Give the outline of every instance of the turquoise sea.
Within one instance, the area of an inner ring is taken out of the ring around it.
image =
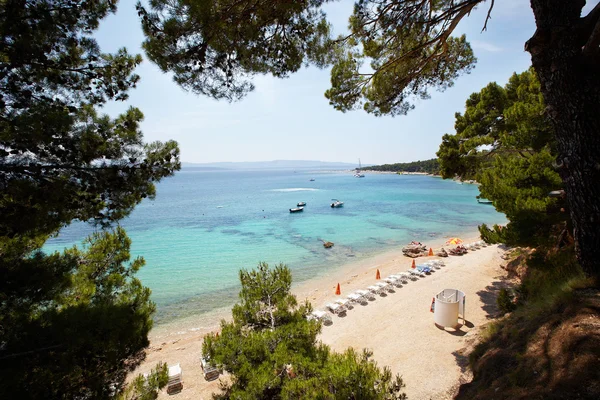
[[[238,290],[238,271],[242,268],[253,268],[260,260],[272,264],[284,262],[293,270],[294,281],[301,281],[350,262],[401,246],[412,240],[426,241],[475,232],[480,223],[506,223],[505,217],[490,206],[477,203],[478,187],[428,176],[367,173],[365,178],[356,178],[350,173],[301,170],[205,170],[187,167],[157,185],[156,200],[142,202],[127,219],[122,222],[132,240],[132,256],[142,255],[148,264],[138,273],[144,284],[152,289],[152,296],[158,307],[155,323],[165,323],[192,315],[197,315],[235,303]],[[66,228],[46,245],[46,251],[58,250],[80,242],[92,229],[89,225],[80,223]],[[291,214],[287,211],[301,201],[308,203],[303,212]],[[344,202],[344,207],[333,209],[329,206],[333,197]],[[332,241],[336,245],[327,251],[322,245],[322,240]]]

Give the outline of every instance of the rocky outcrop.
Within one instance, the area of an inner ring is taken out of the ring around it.
[[[506,254],[503,258],[507,261],[506,265],[501,265],[501,267],[507,271],[509,278],[517,278],[522,281],[528,270],[526,262],[529,257],[530,257],[534,250],[527,248],[520,248],[516,250]]]
[[[404,255],[412,258],[415,258],[423,256],[427,256],[428,252],[426,246],[421,244],[422,243],[414,243],[414,242],[402,248],[402,251]]]

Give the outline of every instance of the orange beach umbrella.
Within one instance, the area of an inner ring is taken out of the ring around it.
[[[445,243],[448,245],[460,244],[463,243],[463,240],[459,238],[451,238]]]
[[[341,290],[340,285],[338,282],[337,287],[335,294],[337,295],[341,295]]]
[[[414,259],[413,258],[411,268],[415,269],[416,268],[416,264]]]
[[[434,254],[432,248],[430,247],[429,251],[428,256],[433,256]]]
[[[376,278],[377,280],[381,279],[381,277],[379,269],[378,268],[376,274]]]

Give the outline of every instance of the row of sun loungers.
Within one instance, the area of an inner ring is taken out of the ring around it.
[[[440,268],[446,264],[441,260],[431,260],[417,266],[415,269],[410,269],[407,271],[391,275],[380,281],[364,289],[358,290],[350,294],[345,298],[338,299],[331,303],[326,304],[325,308],[335,315],[339,315],[344,314],[347,310],[352,309],[354,304],[366,304],[370,300],[375,300],[377,295],[384,295],[388,292],[393,292],[395,287],[400,288],[410,280],[414,281],[421,277],[425,277],[435,270]],[[332,324],[331,316],[325,311],[316,310],[307,318],[321,321],[327,324]]]
[[[365,304],[370,300],[375,300],[376,295],[384,295],[388,292],[393,292],[395,287],[400,288],[410,280],[415,281],[419,278],[425,277],[435,271],[440,269],[446,265],[443,260],[438,259],[434,260],[429,260],[406,271],[391,275],[381,281],[362,290],[358,290],[350,294],[345,298],[335,300],[333,303],[329,303],[325,306],[332,314],[339,315],[344,313],[348,310],[353,308],[353,304]],[[332,323],[331,317],[327,312],[316,310],[308,318],[319,320],[328,323]],[[469,244],[463,246],[467,249],[475,250],[488,245],[483,241],[480,241]]]
[[[486,241],[481,240],[480,241],[474,242],[473,243],[464,245],[464,247],[468,250],[477,250],[484,247],[487,247],[487,243],[484,242]]]
[[[449,254],[454,255],[461,255],[465,254],[469,251],[474,251],[479,249],[483,247],[487,247],[487,244],[483,241],[478,241],[468,244],[460,245],[455,248],[448,250]]]

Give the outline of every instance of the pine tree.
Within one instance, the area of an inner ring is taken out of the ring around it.
[[[40,250],[47,240],[73,221],[91,221],[99,228],[108,228],[129,214],[142,199],[155,196],[154,182],[171,175],[179,166],[179,151],[175,142],[145,144],[139,126],[144,114],[132,107],[114,119],[97,111],[105,102],[125,100],[140,78],[132,71],[141,61],[141,55],[130,55],[124,48],[113,54],[102,53],[91,35],[103,18],[117,9],[114,0],[7,0],[0,3],[0,370],[1,377],[0,398],[105,398],[120,393],[127,372],[139,362],[148,341],[155,306],[150,300],[150,291],[135,278],[135,273],[145,262],[140,258],[129,262],[130,241],[123,230],[100,231],[89,238],[82,249],[75,248],[48,255]],[[150,379],[161,379],[161,368]]]
[[[570,223],[564,199],[549,196],[550,192],[562,189],[562,181],[553,166],[556,161],[556,144],[550,122],[543,112],[545,106],[540,90],[540,83],[532,69],[519,74],[514,74],[504,88],[493,82],[468,98],[464,114],[456,113],[456,133],[452,135],[446,134],[438,152],[443,178],[458,176],[464,179],[477,179],[480,184],[481,196],[492,201],[497,210],[506,214],[509,222],[505,228],[495,226],[492,232],[485,224],[480,229],[482,236],[490,242],[503,242],[510,245],[529,246],[553,246],[570,236]]]
[[[399,376],[393,377],[388,367],[380,370],[367,351],[360,354],[351,349],[341,354],[334,353],[328,347],[317,341],[317,336],[321,329],[320,322],[306,320],[312,309],[309,303],[299,304],[290,291],[292,279],[290,271],[283,263],[271,268],[265,263],[260,263],[257,269],[249,271],[240,271],[241,290],[240,301],[232,308],[233,322],[221,321],[221,333],[206,335],[203,346],[203,353],[217,366],[231,374],[231,383],[224,386],[222,392],[214,397],[220,399],[311,399],[315,398],[332,399],[402,399],[407,398],[401,390],[404,385]]]

